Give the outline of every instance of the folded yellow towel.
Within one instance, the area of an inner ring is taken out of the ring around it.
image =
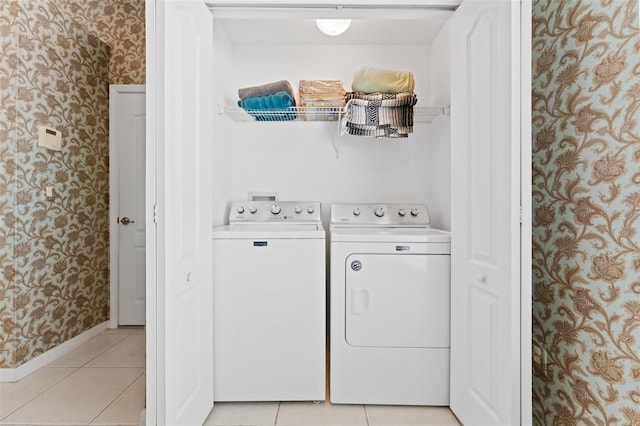
[[[392,93],[413,92],[415,84],[412,72],[391,71],[387,71],[367,69],[360,69],[354,75],[352,85],[352,91],[363,93]]]

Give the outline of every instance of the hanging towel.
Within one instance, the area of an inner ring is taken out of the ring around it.
[[[415,84],[412,72],[390,71],[377,70],[369,68],[365,69],[363,68],[354,74],[352,85],[352,91],[366,94],[379,93],[394,93],[413,92]]]
[[[342,123],[342,132],[360,136],[373,137],[379,137],[402,138],[413,132],[413,107],[417,102],[417,96],[412,92],[393,94],[366,94],[349,92],[344,98],[347,102]]]
[[[295,101],[286,91],[281,91],[276,93],[264,96],[258,96],[239,100],[237,105],[244,109],[259,121],[280,121],[295,120],[297,116],[295,108]]]
[[[240,99],[243,100],[248,98],[271,95],[282,91],[286,92],[291,98],[295,100],[295,94],[291,85],[287,80],[281,80],[275,82],[263,84],[258,86],[242,88],[238,89],[238,94]]]

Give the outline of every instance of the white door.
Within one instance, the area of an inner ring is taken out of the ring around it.
[[[110,203],[112,231],[111,236],[111,271],[112,283],[111,290],[112,326],[125,325],[145,325],[145,149],[146,143],[145,120],[145,85],[110,85]]]
[[[520,425],[520,225],[519,221],[520,205],[520,7],[519,2],[500,0],[465,0],[451,21],[452,117],[452,289],[451,408],[465,425]]]
[[[211,147],[213,139],[211,122],[214,110],[211,100],[212,50],[213,25],[211,15],[202,1],[178,0],[157,0],[147,2],[147,24],[149,63],[147,76],[149,133],[148,167],[152,169],[148,205],[153,209],[155,203],[157,216],[153,241],[155,253],[148,265],[151,270],[149,285],[154,289],[149,291],[154,307],[149,315],[148,351],[152,377],[148,379],[147,424],[186,425],[201,425],[213,407],[213,361],[212,256]],[[154,224],[153,215],[148,215],[149,227]]]

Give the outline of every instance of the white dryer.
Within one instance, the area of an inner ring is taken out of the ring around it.
[[[319,202],[256,201],[232,204],[229,225],[213,229],[214,389],[214,401],[263,401],[324,400],[326,387],[326,311],[325,232],[321,222],[321,207]]]
[[[427,207],[423,205],[399,205],[340,204],[331,206],[330,249],[330,398],[332,403],[408,405],[449,405],[450,302],[450,236],[448,232],[431,228]]]

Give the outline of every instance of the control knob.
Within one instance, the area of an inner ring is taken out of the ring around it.
[[[257,208],[254,206],[250,206],[249,210],[251,214],[255,214],[257,212]]]
[[[414,208],[414,209],[411,210],[411,215],[415,217],[416,216],[418,216],[419,212],[419,210]]]
[[[355,216],[359,216],[361,212],[359,208],[355,208],[353,211],[353,215]]]
[[[399,215],[403,217],[406,215],[407,211],[406,209],[400,209],[398,212]]]
[[[381,207],[379,207],[374,210],[374,212],[375,216],[380,217],[380,218],[384,216],[385,212],[383,208]]]
[[[314,213],[315,210],[313,206],[309,206],[307,209],[307,212],[310,214]]]
[[[245,212],[245,208],[244,207],[240,205],[241,206],[238,206],[236,210],[237,210],[237,213],[241,214]]]
[[[302,208],[300,206],[296,206],[294,210],[296,214],[300,214],[302,212]]]
[[[281,211],[281,207],[278,205],[273,205],[271,208],[271,213],[275,215],[279,214]]]

